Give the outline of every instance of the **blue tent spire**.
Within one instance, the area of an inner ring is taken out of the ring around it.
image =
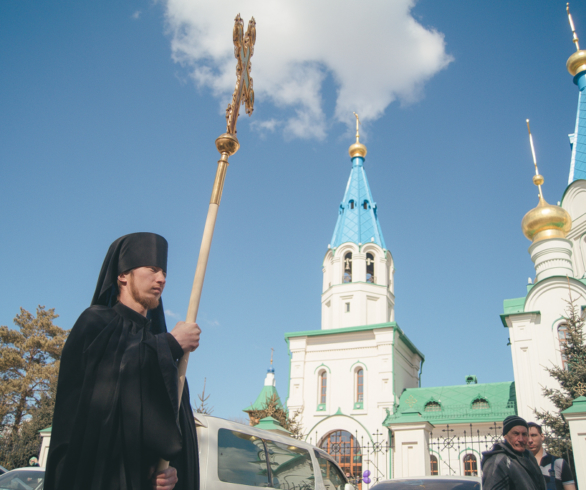
[[[586,50],[580,50],[578,38],[576,34],[571,16],[567,7],[569,21],[573,34],[573,41],[576,46],[576,52],[571,55],[567,62],[567,66],[568,70],[573,77],[573,81],[579,88],[578,108],[574,133],[569,135],[571,148],[571,161],[568,185],[577,180],[586,179],[586,95],[585,91],[586,85]]]
[[[350,147],[349,151],[352,162],[352,168],[343,199],[340,205],[338,218],[331,242],[331,247],[336,248],[343,243],[352,242],[357,244],[370,242],[375,243],[386,250],[385,242],[377,215],[377,207],[371,192],[363,165],[365,160],[366,147],[359,142],[358,127],[358,118],[357,120],[357,142]]]

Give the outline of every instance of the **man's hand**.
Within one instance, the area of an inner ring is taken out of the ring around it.
[[[195,351],[199,345],[201,330],[196,323],[187,323],[182,321],[177,323],[171,333],[175,338],[185,353]]]
[[[154,475],[152,478],[152,486],[153,490],[172,490],[177,482],[178,481],[176,468],[172,467],[168,467],[167,469]]]

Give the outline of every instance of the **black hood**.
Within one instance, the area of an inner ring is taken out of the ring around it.
[[[109,248],[101,269],[91,305],[113,306],[117,301],[118,292],[117,279],[120,274],[136,268],[149,266],[160,267],[163,271],[167,272],[167,260],[168,244],[165,238],[153,233],[141,232],[123,236],[114,241]],[[162,299],[157,308],[149,311],[147,317],[152,320],[151,331],[155,334],[167,331],[166,327]]]

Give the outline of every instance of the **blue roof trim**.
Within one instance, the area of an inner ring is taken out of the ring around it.
[[[584,91],[586,87],[586,72],[582,72],[574,77],[574,83],[580,88],[575,129],[574,134],[570,137],[572,153],[570,171],[568,184],[580,179],[586,179],[586,97]]]
[[[343,243],[350,242],[358,244],[375,243],[383,249],[387,249],[377,215],[377,207],[371,192],[363,165],[364,158],[357,156],[352,159],[352,167],[342,203],[340,205],[338,218],[331,241],[331,247],[336,248]],[[366,209],[363,208],[366,202]]]

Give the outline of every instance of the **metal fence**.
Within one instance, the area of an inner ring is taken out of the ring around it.
[[[357,433],[353,435],[345,431],[333,431],[320,438],[315,434],[319,447],[323,449],[333,457],[357,489],[362,490],[364,484],[371,485],[378,481],[390,478],[390,453],[391,447],[389,439],[378,429],[366,442],[363,436],[359,437]],[[313,444],[311,437],[309,442]]]
[[[480,476],[480,464],[482,452],[487,451],[497,442],[502,442],[502,425],[494,421],[488,428],[486,423],[476,427],[472,424],[442,425],[435,426],[429,440],[430,459],[436,458],[437,464],[437,475],[455,475]]]

